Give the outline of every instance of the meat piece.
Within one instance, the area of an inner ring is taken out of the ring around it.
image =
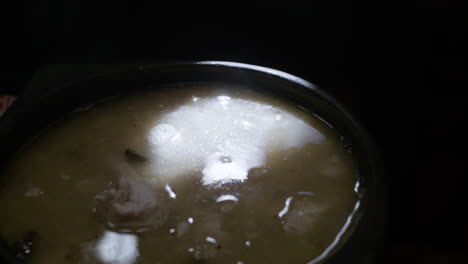
[[[97,211],[106,221],[107,226],[111,229],[120,232],[142,232],[153,229],[163,224],[167,219],[167,211],[162,204],[151,186],[144,181],[134,176],[119,176],[115,184],[111,185],[109,189],[100,194],[95,198],[97,201]]]

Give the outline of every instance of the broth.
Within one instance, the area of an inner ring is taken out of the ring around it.
[[[355,164],[336,131],[318,118],[287,101],[245,88],[222,85],[182,85],[116,98],[75,113],[47,129],[17,154],[10,166],[3,171],[0,195],[0,205],[5,216],[0,221],[0,234],[11,243],[22,240],[30,247],[23,253],[31,263],[265,263],[306,263],[323,253],[336,239],[359,199],[355,189],[357,174]],[[36,235],[30,246],[24,237],[32,232]]]

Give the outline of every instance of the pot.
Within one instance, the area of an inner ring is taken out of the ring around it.
[[[322,255],[309,262],[310,264],[323,263],[369,263],[378,251],[382,241],[384,223],[386,212],[386,193],[384,180],[376,149],[367,133],[356,120],[334,97],[307,81],[287,73],[264,67],[230,62],[202,61],[200,62],[184,62],[135,65],[106,69],[69,82],[54,84],[53,80],[38,82],[23,93],[16,102],[0,119],[0,173],[19,148],[50,124],[60,119],[77,108],[106,98],[131,92],[157,89],[161,86],[185,83],[220,83],[247,86],[289,100],[305,110],[317,115],[332,126],[344,137],[345,143],[352,151],[358,170],[359,193],[361,197],[340,233],[340,238],[329,246]],[[11,253],[5,242],[0,242],[0,259],[7,263],[20,263]]]

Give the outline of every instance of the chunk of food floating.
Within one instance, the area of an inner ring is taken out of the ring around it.
[[[98,213],[103,217],[107,225],[110,229],[122,232],[141,232],[153,229],[163,224],[167,219],[167,210],[160,202],[152,187],[142,180],[132,176],[121,176],[117,178],[117,182],[113,184],[106,190],[102,193],[96,196]]]

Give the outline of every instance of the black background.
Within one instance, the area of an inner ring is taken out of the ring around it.
[[[467,14],[460,3],[453,1],[425,1],[421,3],[403,3],[399,7],[396,3],[313,1],[220,1],[209,3],[194,1],[187,2],[127,1],[42,0],[28,1],[20,0],[1,10],[5,17],[1,54],[2,62],[0,93],[20,94],[37,70],[51,64],[80,64],[145,62],[175,60],[227,60],[261,65],[285,71],[304,78],[331,92],[352,111],[370,132],[382,153],[389,181],[390,203],[385,249],[376,263],[467,263],[468,237],[468,220],[464,212],[468,208],[464,200],[466,190],[465,139],[462,127],[465,121],[466,97],[462,91],[467,87],[466,56]]]

